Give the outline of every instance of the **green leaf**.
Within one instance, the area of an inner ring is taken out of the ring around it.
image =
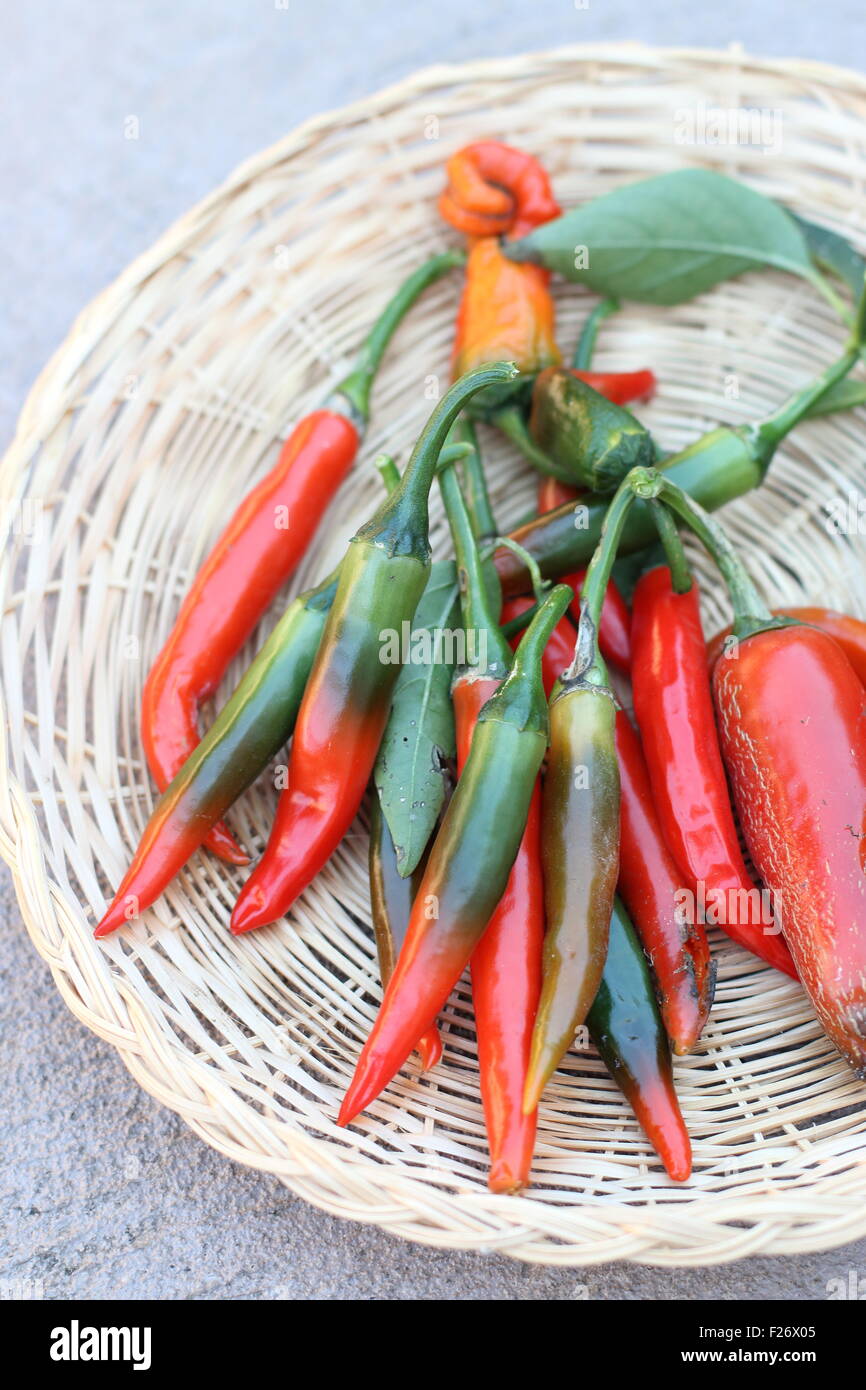
[[[763,265],[815,280],[816,274],[802,230],[782,207],[739,182],[708,170],[684,169],[631,184],[581,206],[535,229],[529,236],[503,247],[511,258],[539,263],[604,295],[666,306],[683,302],[736,275]]]
[[[419,861],[436,824],[445,796],[448,759],[453,759],[456,750],[454,720],[450,691],[454,667],[445,661],[411,662],[404,665],[396,684],[390,714],[373,773],[380,801],[395,847],[399,872],[404,878],[410,875]],[[453,561],[435,562],[412,623],[411,651],[417,633],[460,628],[456,569]],[[449,655],[446,643],[443,655]]]
[[[840,234],[800,217],[796,214],[789,213],[803,234],[813,260],[821,269],[829,271],[838,277],[850,288],[856,300],[860,295],[866,274],[866,259]]]

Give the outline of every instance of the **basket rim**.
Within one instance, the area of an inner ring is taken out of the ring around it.
[[[812,1194],[810,1218],[795,1223],[769,1214],[766,1203],[749,1218],[747,1209],[761,1198],[704,1196],[705,1218],[720,1236],[718,1259],[689,1259],[689,1218],[700,1195],[682,1206],[680,1241],[672,1241],[666,1217],[677,1212],[677,1204],[664,1202],[640,1210],[619,1201],[603,1206],[605,1224],[620,1231],[615,1254],[590,1240],[557,1251],[543,1225],[544,1198],[486,1195],[491,1214],[521,1209],[507,1236],[481,1231],[458,1240],[445,1224],[413,1220],[412,1193],[448,1192],[448,1200],[460,1204],[460,1191],[402,1174],[399,1189],[407,1195],[399,1211],[393,1188],[383,1198],[383,1207],[349,1208],[329,1179],[344,1161],[371,1166],[363,1154],[314,1136],[289,1121],[284,1126],[284,1152],[271,1158],[231,1142],[220,1128],[219,1093],[224,1084],[209,1071],[199,1099],[188,1110],[171,1088],[172,1069],[163,1053],[163,1071],[153,1053],[146,1063],[146,1029],[133,1010],[123,1035],[115,1019],[99,1018],[78,993],[60,960],[41,947],[39,923],[51,898],[60,906],[47,875],[43,873],[43,900],[30,892],[21,871],[19,830],[33,816],[26,793],[10,772],[0,792],[0,851],[10,870],[25,926],[70,1011],[94,1033],[102,1020],[127,1070],[150,1095],[176,1112],[201,1139],[237,1162],[276,1175],[288,1188],[324,1211],[382,1227],[390,1233],[443,1248],[495,1251],[531,1262],[580,1267],[613,1260],[676,1267],[731,1262],[751,1254],[788,1254],[831,1249],[866,1235],[866,1208],[859,1215],[836,1194],[827,1200]],[[271,165],[292,158],[323,130],[351,124],[435,87],[465,82],[470,71],[474,80],[507,79],[511,72],[525,74],[527,63],[556,65],[593,62],[644,63],[660,69],[676,61],[708,65],[735,64],[800,80],[842,85],[859,96],[866,96],[866,76],[842,66],[812,60],[756,57],[735,43],[724,49],[658,46],[630,42],[575,44],[506,57],[431,65],[345,105],[309,117],[277,141],[241,162],[219,185],[175,221],[81,310],[27,393],[11,443],[0,461],[0,496],[9,493],[28,466],[31,445],[60,421],[73,402],[70,380],[99,337],[99,326],[113,323],[147,278],[202,230],[216,207]],[[754,1221],[735,1247],[731,1223]],[[198,1059],[187,1053],[188,1069],[194,1085]],[[556,1206],[560,1226],[569,1208]],[[479,1193],[470,1193],[477,1216]]]

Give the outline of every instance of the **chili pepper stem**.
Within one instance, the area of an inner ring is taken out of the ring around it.
[[[700,539],[719,569],[729,590],[735,614],[733,629],[735,636],[740,639],[760,630],[791,625],[791,620],[774,617],[758,592],[723,528],[689,496],[657,470],[635,469],[626,480],[637,498],[661,501],[680,517]]]
[[[364,424],[369,417],[370,395],[375,376],[391,338],[408,310],[423,291],[448,271],[465,264],[466,256],[462,250],[455,248],[435,255],[411,273],[388,303],[369,333],[358,355],[355,366],[348,376],[341,381],[333,393],[336,398],[347,403],[353,416]]]
[[[508,536],[498,536],[493,539],[492,549],[486,552],[485,558],[492,555],[497,548],[502,547],[509,550],[523,560],[530,578],[534,595],[537,603],[541,602],[546,592],[550,587],[550,581],[543,579],[538,565],[535,559],[525,548]]]
[[[563,686],[572,686],[579,683],[608,686],[607,669],[599,651],[598,632],[605,595],[629,511],[635,499],[635,494],[629,482],[631,472],[617,489],[606,515],[597,547],[588,568],[582,591],[579,626],[573,661],[562,677]]]
[[[572,366],[579,370],[586,370],[590,368],[595,349],[598,331],[601,323],[620,309],[620,301],[611,296],[597,304],[585,320],[572,360]]]
[[[669,510],[656,498],[650,498],[649,504],[670,573],[673,591],[678,594],[686,593],[692,588],[693,579],[681,538]]]
[[[530,434],[523,415],[518,407],[511,405],[497,411],[491,421],[511,442],[515,444],[526,459],[542,472],[568,483],[574,482],[573,476],[565,469],[559,467],[537,445]]]

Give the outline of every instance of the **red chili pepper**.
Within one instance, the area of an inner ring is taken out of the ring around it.
[[[635,590],[632,623],[632,674],[635,709],[656,804],[668,846],[694,897],[698,916],[705,906],[708,919],[722,927],[733,939],[792,977],[797,974],[784,940],[766,929],[758,891],[750,878],[741,854],[716,732],[696,583],[684,595],[673,592],[668,568],[659,565],[642,576]]]
[[[467,145],[450,159],[446,167],[448,186],[439,201],[439,213],[451,225],[468,235],[477,237],[522,236],[537,226],[560,215],[561,209],[553,195],[547,175],[540,163],[531,156],[502,142],[489,140]]]
[[[626,372],[604,372],[579,369],[573,367],[567,369],[574,376],[588,385],[614,404],[623,405],[636,401],[645,401],[651,399],[656,390],[657,380],[654,373],[648,369]]]
[[[215,692],[227,668],[305,552],[326,509],[354,461],[368,411],[369,395],[374,375],[394,330],[425,287],[462,261],[461,253],[449,252],[431,259],[408,277],[377,320],[361,351],[356,369],[333,393],[329,407],[315,411],[300,421],[284,445],[276,465],[242,501],[193,582],[169,636],[147,678],[143,694],[141,732],[146,759],[160,791],[165,790],[199,742],[198,707]],[[221,821],[210,831],[205,844],[227,861],[245,865],[249,861]]]
[[[536,783],[523,836],[503,895],[471,957],[472,994],[477,1033],[480,1081],[491,1160],[488,1185],[492,1192],[516,1193],[528,1184],[537,1128],[537,1110],[524,1114],[522,1104],[533,1027],[541,988],[541,961],[544,932],[544,903],[541,858],[540,784]],[[459,773],[466,764],[478,715],[501,682],[488,680],[460,681],[453,689]]]
[[[548,474],[539,476],[537,495],[537,508],[539,515],[563,505],[577,501],[581,495],[580,490]]]
[[[861,682],[866,686],[866,621],[823,607],[781,607],[773,610],[773,616],[788,616],[801,623],[817,628],[836,641],[843,650]],[[711,674],[732,630],[729,626],[711,638],[707,646],[708,660]]]
[[[866,1077],[866,931],[864,927],[866,873],[866,692],[837,643],[815,629],[799,625],[758,632],[741,640],[736,659],[717,662],[712,682],[722,749],[746,840],[755,865],[773,896],[796,966],[826,1032],[861,1077]]]
[[[616,717],[616,746],[620,772],[620,844],[619,889],[652,966],[665,1028],[677,1055],[686,1055],[694,1048],[708,1016],[714,993],[715,971],[704,926],[699,921],[687,920],[681,909],[683,879],[665,842],[639,738],[626,714],[620,709]]]

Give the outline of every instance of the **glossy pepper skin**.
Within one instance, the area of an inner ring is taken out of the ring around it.
[[[563,587],[552,591],[525,634],[508,677],[482,709],[475,724],[468,758],[432,848],[413,909],[408,933],[373,1029],[363,1049],[337,1120],[344,1126],[371,1103],[402,1065],[419,1035],[430,1025],[474,952],[505,889],[522,840],[547,741],[547,716],[540,671],[541,653],[568,600],[569,591]]]
[[[632,627],[634,708],[657,807],[667,843],[690,892],[694,894],[695,912],[705,902],[709,921],[721,926],[734,940],[792,977],[796,972],[777,924],[763,920],[768,915],[742,858],[716,731],[696,583],[684,595],[673,592],[669,569],[659,565],[643,575],[634,590]]]
[[[692,1051],[705,1025],[713,999],[716,975],[705,930],[700,921],[690,922],[681,909],[684,880],[668,848],[656,807],[640,740],[624,710],[616,714],[616,747],[620,778],[620,854],[618,888],[652,966],[662,1018],[675,1053],[685,1055]]]
[[[194,852],[204,843],[211,828],[290,738],[337,585],[336,572],[315,588],[302,593],[291,603],[231,697],[154,808],[131,864],[94,935],[103,937],[138,916],[153,903]]]
[[[393,841],[374,788],[371,798],[369,853],[368,860],[372,917],[382,986],[386,986],[391,976],[408,927],[413,900],[423,873],[423,862],[413,874],[405,878],[399,874]],[[442,1057],[442,1044],[438,1029],[435,1025],[420,1036],[416,1043],[423,1070],[430,1070]]]
[[[706,510],[713,511],[761,484],[780,442],[853,367],[859,352],[851,350],[785,403],[774,414],[757,424],[734,428],[724,427],[711,431],[660,465],[667,477]],[[544,577],[554,579],[587,565],[597,545],[608,504],[606,497],[566,504],[515,529],[510,535],[535,559]],[[651,510],[641,501],[632,508],[620,542],[619,555],[630,554],[654,542],[656,534]],[[531,586],[526,566],[514,552],[502,548],[496,552],[495,562],[505,596],[528,592]]]
[[[774,616],[789,617],[800,623],[817,628],[833,639],[841,647],[861,682],[866,686],[866,622],[855,617],[822,607],[805,606],[772,609]],[[707,645],[708,662],[711,674],[719,657],[725,649],[725,643],[732,630],[731,625],[714,636]]]
[[[200,705],[214,694],[227,667],[304,554],[329,503],[354,461],[368,412],[371,384],[388,342],[405,313],[427,286],[464,260],[460,252],[448,252],[431,259],[409,277],[388,304],[364,344],[355,371],[335,390],[326,406],[301,419],[282,448],[275,467],[243,499],[193,581],[168,638],[147,677],[142,700],[141,734],[148,765],[160,791],[165,791],[199,741],[198,717]],[[244,865],[248,859],[225,827],[217,823],[208,834],[206,845],[227,861]]]
[[[398,487],[352,540],[340,568],[339,584],[301,705],[291,751],[287,779],[266,851],[238,898],[230,926],[236,935],[271,922],[284,914],[328,860],[358,812],[389,713],[389,702],[401,661],[389,659],[388,638],[394,634],[399,644],[403,623],[411,621],[430,569],[428,501],[438,458],[454,420],[475,390],[513,378],[513,366],[493,363],[460,380],[437,405],[418,441]]]
[[[866,692],[843,652],[831,638],[811,627],[798,625],[755,633],[740,641],[737,658],[716,663],[713,691],[723,753],[744,835],[757,869],[773,895],[797,969],[823,1027],[860,1077],[866,1076],[866,837]]]
[[[625,1096],[671,1179],[682,1182],[690,1177],[692,1163],[690,1142],[674,1088],[670,1052],[656,1001],[648,964],[621,900],[615,899],[610,923],[609,942],[601,983],[587,1019],[588,1030],[608,1071]]]

